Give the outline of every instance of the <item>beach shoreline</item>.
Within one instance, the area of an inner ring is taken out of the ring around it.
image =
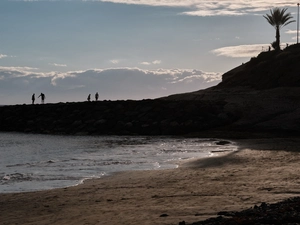
[[[274,203],[292,197],[299,196],[299,188],[300,168],[298,164],[300,157],[298,149],[300,139],[290,138],[269,138],[267,139],[249,139],[236,141],[240,147],[238,151],[232,152],[215,157],[200,159],[187,162],[175,169],[119,172],[99,179],[86,180],[83,184],[71,187],[35,192],[0,194],[1,224],[147,224],[177,224],[181,221],[186,221],[187,224],[217,216],[218,211],[233,211],[246,209],[263,202]]]

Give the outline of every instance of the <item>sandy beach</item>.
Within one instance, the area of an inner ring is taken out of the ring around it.
[[[122,172],[99,179],[89,180],[78,186],[39,192],[6,194],[0,194],[0,224],[104,224],[126,224],[134,225],[147,224],[174,225],[184,220],[187,224],[215,216],[220,211],[242,210],[264,202],[274,203],[300,194],[300,168],[299,164],[300,158],[299,149],[300,139],[275,138],[268,139],[259,139],[237,140],[240,147],[238,151],[209,158],[185,162],[177,169],[145,171]]]

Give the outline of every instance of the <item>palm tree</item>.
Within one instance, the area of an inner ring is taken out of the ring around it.
[[[279,9],[281,8],[275,8],[272,10],[270,10],[270,14],[265,14],[267,15],[263,17],[270,23],[268,24],[272,25],[276,30],[276,41],[273,43],[275,50],[280,50],[280,29],[285,26],[293,22],[295,22],[295,20],[290,20],[294,17],[291,16],[291,13],[285,13],[287,9],[288,8]]]

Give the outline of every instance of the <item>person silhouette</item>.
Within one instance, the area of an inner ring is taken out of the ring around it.
[[[33,93],[32,98],[32,104],[34,104],[35,100],[35,93]]]
[[[87,98],[87,99],[89,102],[91,98],[91,94],[89,94]]]
[[[98,101],[99,95],[97,91],[95,95],[95,100]]]
[[[41,103],[44,104],[45,96],[45,94],[41,93],[38,98],[41,97]]]

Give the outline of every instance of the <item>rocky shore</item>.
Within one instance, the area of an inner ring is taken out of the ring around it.
[[[265,225],[269,224],[278,225],[295,225],[300,224],[300,197],[294,197],[278,203],[270,204],[263,203],[259,206],[255,205],[255,206],[249,209],[238,212],[218,212],[219,217],[205,220],[206,221],[192,223],[191,225],[254,225]],[[179,225],[185,225],[185,222],[180,222]]]

